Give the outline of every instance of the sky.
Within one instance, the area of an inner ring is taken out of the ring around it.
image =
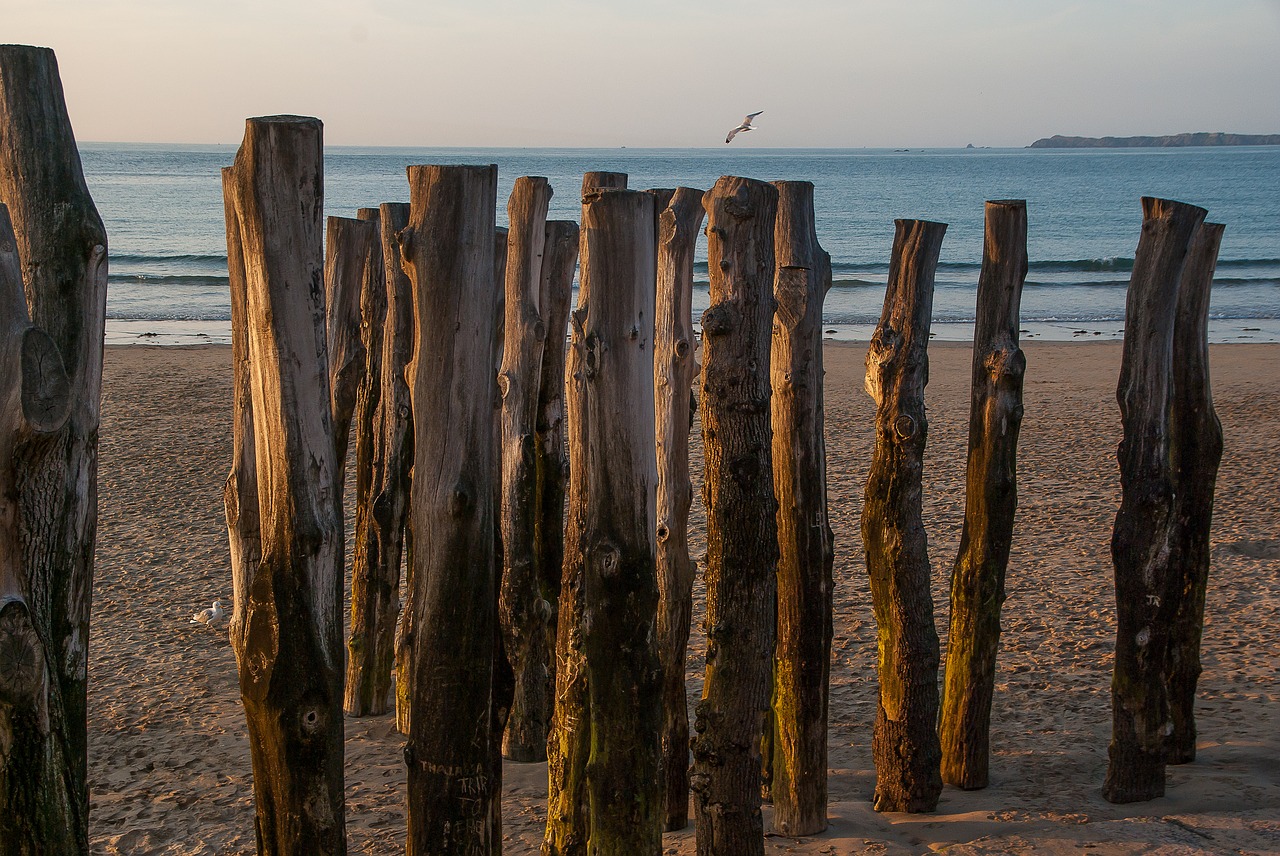
[[[76,136],[83,141],[237,143],[248,116],[290,113],[321,117],[329,145],[449,146],[712,147],[748,112],[763,111],[752,133],[737,136],[734,147],[833,147],[1024,146],[1045,135],[1155,135],[1197,131],[1280,134],[1280,0],[631,0],[0,0],[0,41],[54,48]]]

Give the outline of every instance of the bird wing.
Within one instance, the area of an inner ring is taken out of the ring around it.
[[[729,143],[733,140],[732,139],[743,129],[742,125],[731,130],[727,136],[725,141],[727,145]]]
[[[752,113],[748,114],[744,119],[742,124],[745,126],[749,126],[752,122],[755,117],[762,114],[763,111],[759,111]]]

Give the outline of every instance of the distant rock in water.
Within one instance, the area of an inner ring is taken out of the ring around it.
[[[1100,148],[1238,146],[1280,145],[1280,134],[1261,135],[1233,134],[1218,132],[1201,132],[1162,136],[1104,137],[1098,138],[1057,135],[1035,141],[1028,148]]]

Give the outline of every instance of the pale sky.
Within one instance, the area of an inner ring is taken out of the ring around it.
[[[0,41],[53,47],[78,140],[231,143],[241,140],[244,117],[280,113],[310,114],[324,119],[326,144],[430,146],[722,146],[725,134],[748,112],[763,110],[754,133],[739,135],[733,146],[797,147],[1025,146],[1040,136],[1167,134],[1194,131],[1280,134],[1280,0],[626,0],[180,0],[0,0]]]

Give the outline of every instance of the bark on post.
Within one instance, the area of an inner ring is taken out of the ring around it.
[[[580,277],[578,307],[570,314],[571,338],[566,357],[565,402],[569,464],[563,564],[558,609],[556,645],[556,692],[548,750],[548,820],[542,851],[545,856],[576,856],[587,853],[589,808],[585,790],[590,744],[587,672],[583,649],[583,585],[585,565],[586,458],[588,427],[585,400],[585,325],[588,303],[588,283]],[[598,190],[627,188],[626,174],[591,172],[584,174],[582,197],[584,202]],[[586,246],[583,234],[579,246]]]
[[[707,666],[702,698],[697,706],[690,787],[693,792],[699,856],[746,856],[763,853],[763,829],[760,805],[761,765],[760,744],[769,703],[775,636],[778,548],[771,448],[770,355],[775,257],[773,244],[778,192],[771,184],[726,175],[703,197],[707,215],[711,306],[703,316],[702,417],[705,461],[703,497],[707,512],[706,608]]]
[[[1193,241],[1180,285],[1173,355],[1173,396],[1171,420],[1177,520],[1174,567],[1181,568],[1182,578],[1171,637],[1168,676],[1169,700],[1173,729],[1166,744],[1168,764],[1179,764],[1194,761],[1196,746],[1194,705],[1200,668],[1200,649],[1207,582],[1210,565],[1210,529],[1217,472],[1223,449],[1222,429],[1213,406],[1208,363],[1207,324],[1210,292],[1224,225],[1204,222]]]
[[[66,424],[71,408],[71,387],[56,344],[44,331],[30,323],[23,287],[17,244],[7,207],[0,202],[0,853],[25,855],[87,853],[87,841],[80,824],[81,815],[64,779],[73,762],[55,731],[61,702],[33,598],[41,592],[29,577],[23,552],[18,483],[28,477],[33,442],[54,437]]]
[[[662,735],[664,812],[664,830],[684,829],[688,822],[689,723],[685,682],[687,650],[691,619],[694,567],[688,548],[688,517],[693,495],[689,469],[689,438],[692,421],[691,390],[696,365],[696,343],[691,314],[694,249],[704,215],[701,191],[685,187],[670,192],[669,200],[657,213],[657,296],[655,310],[654,365],[656,455],[657,461],[656,563],[659,594],[657,626],[658,648],[662,671],[663,720]]]
[[[368,266],[376,277],[365,284],[362,299],[362,334],[367,354],[365,376],[359,393],[356,410],[356,507],[352,570],[352,602],[344,707],[349,716],[382,715],[392,706],[392,678],[399,599],[404,522],[408,503],[409,454],[406,448],[410,397],[402,374],[412,348],[412,307],[408,281],[400,266],[396,234],[408,221],[408,204],[384,203],[379,209],[360,209],[358,217],[376,224],[380,236],[373,248],[378,258]]]
[[[611,191],[589,196],[584,205],[582,231],[582,276],[589,296],[583,321],[585,448],[576,457],[585,461],[585,509],[574,509],[584,523],[582,538],[584,559],[582,643],[586,661],[591,752],[586,779],[586,793],[590,806],[587,852],[602,854],[655,854],[661,850],[662,810],[660,795],[660,669],[654,631],[658,596],[653,543],[656,477],[653,392],[654,220],[652,197],[637,191]]]
[[[247,646],[245,609],[249,602],[249,589],[261,559],[261,535],[252,398],[252,377],[249,344],[248,287],[234,189],[234,174],[230,166],[221,170],[224,201],[225,230],[227,243],[231,322],[233,381],[233,448],[231,469],[224,487],[224,511],[228,529],[233,588],[233,608],[228,633],[233,650]]]
[[[994,689],[1004,585],[1017,502],[1016,455],[1022,412],[1022,387],[1026,361],[1018,342],[1020,297],[1027,270],[1027,222],[1025,201],[987,201],[983,264],[978,285],[969,429],[965,520],[951,584],[950,629],[939,732],[942,753],[941,772],[944,782],[966,789],[985,788],[988,783],[991,705]]]
[[[362,308],[364,286],[374,283],[380,260],[378,226],[372,221],[330,216],[327,220],[324,271],[326,328],[333,430],[337,454],[338,480],[340,491],[345,480],[345,467],[352,419],[360,389],[366,375],[367,347],[362,335]]]
[[[261,562],[253,571],[245,603],[237,605],[244,620],[243,635],[234,641],[253,760],[259,850],[266,853],[345,853],[342,709],[342,526],[326,354],[322,232],[322,126],[318,119],[290,116],[250,118],[227,183],[233,195],[248,293],[250,372],[261,528]]]
[[[502,755],[516,761],[545,761],[553,689],[548,668],[550,604],[543,598],[535,537],[537,521],[536,419],[546,326],[542,316],[541,294],[547,212],[552,192],[545,177],[518,177],[508,203],[509,226],[505,280],[504,353],[497,380],[501,395],[501,502],[500,523],[503,547],[503,569],[500,589],[499,614],[505,653],[512,671],[514,692],[502,746]]]
[[[1123,493],[1111,540],[1117,603],[1117,639],[1112,684],[1113,730],[1103,796],[1113,804],[1141,801],[1163,796],[1165,787],[1165,744],[1172,727],[1167,687],[1169,647],[1183,581],[1182,569],[1171,564],[1177,528],[1176,487],[1171,451],[1172,366],[1179,288],[1191,243],[1206,214],[1204,209],[1174,201],[1143,197],[1144,218],[1127,297],[1124,342],[1118,396],[1124,436],[1117,453]]]
[[[933,812],[941,795],[940,748],[937,730],[939,642],[934,622],[926,535],[922,521],[921,475],[927,428],[923,391],[928,379],[927,352],[935,271],[946,224],[898,219],[882,317],[874,333],[867,358],[866,389],[876,404],[876,440],[865,496],[861,530],[878,632],[879,701],[873,735],[873,753],[877,774],[873,808],[878,811]]]
[[[572,284],[578,257],[579,227],[574,221],[547,221],[541,276],[540,303],[547,328],[540,375],[535,444],[536,466],[536,518],[535,549],[543,595],[552,608],[548,629],[548,666],[551,691],[554,701],[555,673],[556,625],[564,550],[564,509],[568,459],[565,447],[565,364],[568,318],[572,296]]]
[[[830,256],[818,245],[811,182],[780,181],[775,239],[776,271],[774,290],[776,302],[771,357],[773,464],[779,546],[776,647],[773,677],[770,793],[774,808],[773,829],[786,836],[814,835],[827,828],[827,736],[832,610],[833,537],[827,513],[823,397],[822,306],[831,282]]]
[[[414,632],[410,732],[404,755],[408,769],[408,854],[498,853],[502,845],[491,815],[499,772],[493,769],[493,676],[495,659],[497,583],[494,559],[493,383],[493,331],[498,290],[494,275],[494,244],[497,170],[494,166],[410,166],[408,170],[411,198],[410,224],[399,234],[404,266],[414,286],[416,352],[409,369],[414,418],[415,465],[409,526],[413,534]]]
[[[38,852],[56,852],[57,842],[74,842],[62,853],[87,851],[88,821],[86,699],[90,603],[97,516],[97,445],[107,273],[107,236],[85,183],[53,52],[46,48],[0,45],[0,202],[7,204],[13,224],[30,320],[51,338],[69,379],[69,417],[61,429],[49,437],[35,437],[15,453],[24,462],[17,475],[25,575],[33,599],[29,618],[44,645],[41,654],[51,671],[50,737],[39,737],[42,745],[58,744],[64,756],[21,766],[32,777],[21,783],[11,778],[0,795],[0,815],[28,828],[10,839],[5,821],[0,821],[0,840],[35,841]],[[56,762],[46,786],[36,784],[37,766]],[[13,800],[25,807],[12,813]]]

